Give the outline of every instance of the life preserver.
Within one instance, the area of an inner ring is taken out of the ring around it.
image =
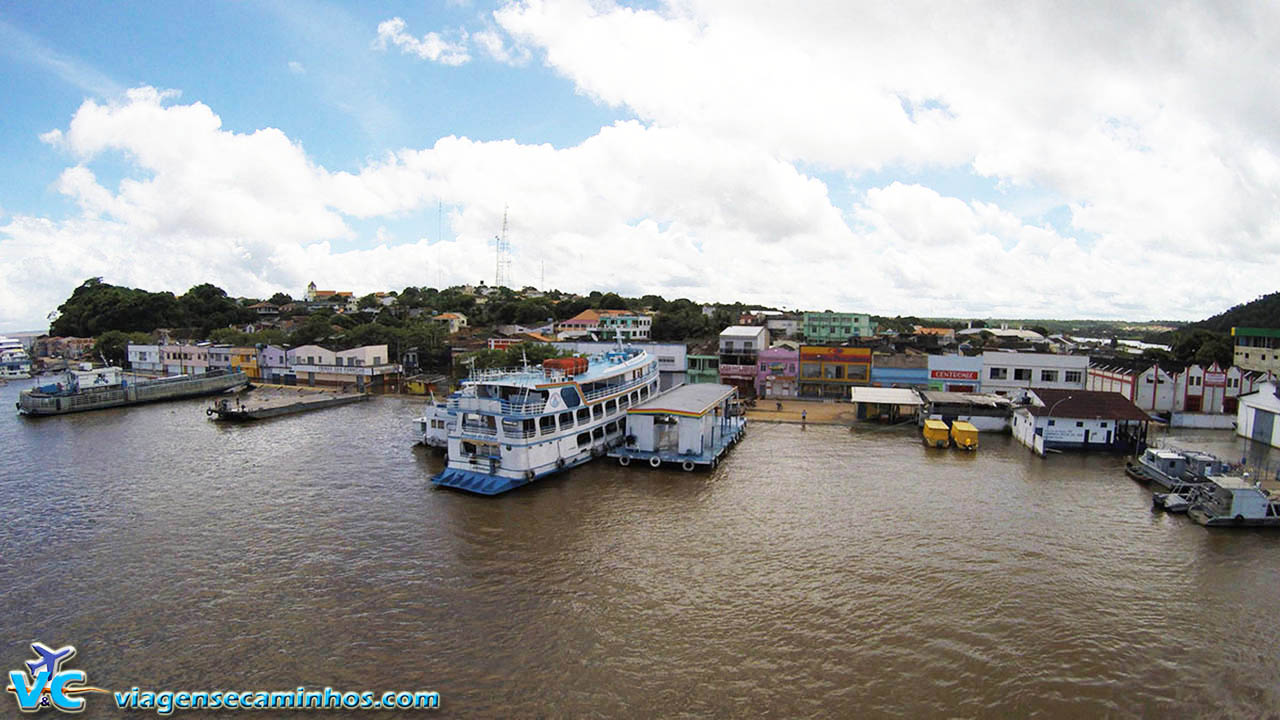
[[[649,462],[650,466],[654,468],[658,468],[661,464],[661,458],[655,455],[649,458]]]
[[[687,461],[683,461],[681,466],[683,470],[687,472],[691,472],[695,469],[696,465],[691,461],[685,460]]]
[[[629,465],[631,461],[631,458],[627,456],[620,456],[618,459],[619,464],[624,467]]]

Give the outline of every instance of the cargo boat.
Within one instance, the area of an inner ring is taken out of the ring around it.
[[[1280,498],[1273,496],[1246,476],[1209,476],[1206,483],[1201,485],[1187,513],[1196,522],[1202,525],[1212,527],[1275,526],[1280,525]]]
[[[63,374],[61,381],[22,391],[16,404],[19,414],[31,416],[48,416],[207,395],[223,392],[248,384],[247,375],[241,371],[212,371],[199,375],[182,375],[151,380],[132,381],[126,378],[120,368],[108,367],[86,371],[69,370]]]

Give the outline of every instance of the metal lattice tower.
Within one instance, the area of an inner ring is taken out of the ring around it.
[[[504,205],[504,214],[501,235],[495,237],[495,252],[496,256],[495,269],[495,287],[510,287],[512,282],[511,273],[511,263],[510,246],[507,236],[508,221],[507,216],[507,207]]]

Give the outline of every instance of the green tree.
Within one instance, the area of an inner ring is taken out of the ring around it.
[[[281,292],[277,292],[269,298],[269,302],[278,306],[282,306],[293,302],[292,297],[285,293]]]
[[[125,365],[127,358],[127,347],[129,343],[142,344],[149,344],[151,340],[150,336],[144,333],[126,333],[115,329],[101,334],[95,338],[95,342],[90,352],[93,357],[103,359],[111,365],[121,367]]]
[[[255,317],[254,312],[241,307],[220,288],[207,282],[193,287],[178,299],[185,321],[184,325],[198,331],[193,335],[198,338],[206,338],[212,330],[252,321]]]
[[[50,334],[56,336],[94,337],[102,333],[113,330],[129,332],[150,332],[161,327],[176,327],[182,324],[183,313],[172,293],[155,293],[103,283],[100,277],[88,279],[75,289],[70,297],[59,306],[57,317],[50,325]]]
[[[599,297],[593,306],[598,309],[605,309],[626,310],[630,309],[628,303],[621,297],[615,293],[611,292]]]

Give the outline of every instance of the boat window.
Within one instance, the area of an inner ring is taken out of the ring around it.
[[[509,420],[502,420],[503,430],[503,434],[508,437],[521,437],[523,432],[521,421]]]
[[[554,415],[546,415],[539,418],[539,429],[541,434],[545,435],[554,433],[556,428],[556,421]]]
[[[594,419],[601,419],[604,415],[604,410],[602,405],[598,404],[592,408],[592,415]]]
[[[560,393],[565,406],[569,408],[575,408],[582,402],[576,388],[572,387],[565,387],[560,389]]]
[[[629,395],[625,395],[618,399],[618,405],[619,409],[625,409],[630,406],[631,402]]]
[[[577,422],[580,424],[590,421],[591,417],[591,413],[589,408],[582,408],[577,411]]]
[[[611,399],[605,403],[605,413],[611,415],[616,414],[618,406],[616,401]]]
[[[1083,427],[1084,425],[1083,421],[1077,421],[1076,426],[1079,427]]]
[[[582,447],[587,445],[592,441],[589,433],[583,432],[585,433],[580,433],[577,437],[577,446]]]
[[[648,398],[648,386],[640,388],[639,394],[642,400]]]
[[[1047,424],[1050,426],[1054,426],[1055,425],[1055,421],[1051,419],[1049,419]]]
[[[592,435],[593,439],[598,440],[604,438],[604,431],[603,427],[597,427],[592,431]]]
[[[559,426],[560,430],[572,428],[574,424],[573,416],[573,412],[564,412],[559,415]]]

